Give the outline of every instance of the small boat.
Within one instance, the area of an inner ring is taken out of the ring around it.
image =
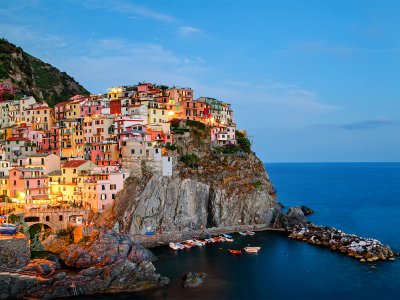
[[[225,241],[228,242],[232,242],[235,240],[231,238],[225,238]]]
[[[250,231],[246,231],[246,235],[251,235],[249,236],[255,235],[255,232]]]
[[[196,242],[192,240],[186,240],[185,243],[186,244],[190,245],[190,247],[196,246]]]
[[[228,234],[221,234],[226,238],[232,239],[232,236]]]
[[[181,250],[185,248],[185,246],[183,244],[179,243],[175,243],[176,247],[178,247],[179,250]]]
[[[213,237],[210,238],[210,239],[212,243],[218,242],[217,238]]]
[[[13,235],[17,233],[19,227],[16,225],[8,223],[4,223],[0,225],[0,234],[8,234]]]
[[[208,243],[213,243],[213,240],[211,238],[207,238],[204,240]]]
[[[176,251],[182,249],[180,247],[175,244],[177,243],[170,242],[169,245],[170,248]]]
[[[204,244],[200,241],[195,239],[194,241],[196,246],[204,246]]]
[[[245,247],[244,250],[248,253],[258,253],[258,251],[262,248],[260,247]]]
[[[220,237],[217,237],[219,242],[225,242],[226,240],[226,238],[222,236],[218,236]]]
[[[246,236],[247,235],[246,232],[237,232],[241,235]]]
[[[237,254],[242,254],[242,251],[240,250],[228,249],[228,252],[232,254],[239,255]]]

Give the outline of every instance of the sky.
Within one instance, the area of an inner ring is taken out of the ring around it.
[[[238,129],[246,129],[253,143],[253,149],[264,162],[400,162],[400,5],[400,1],[306,1],[230,0],[176,1],[80,0],[46,1],[36,0],[14,1],[0,0],[0,36],[21,47],[27,52],[49,63],[72,76],[92,93],[104,93],[108,87],[136,84],[140,81],[192,88],[196,98],[202,96],[214,97],[232,104]]]

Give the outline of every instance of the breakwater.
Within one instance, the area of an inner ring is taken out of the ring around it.
[[[333,251],[343,253],[360,260],[362,262],[372,262],[380,260],[386,261],[384,260],[395,261],[395,254],[389,246],[383,244],[376,239],[359,237],[358,235],[344,233],[342,231],[332,227],[322,226],[315,225],[311,223],[305,224],[298,224],[293,227],[290,232],[289,237],[297,240],[301,240],[314,245],[317,245],[329,248]]]

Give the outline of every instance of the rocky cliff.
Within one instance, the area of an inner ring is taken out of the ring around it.
[[[144,233],[149,226],[153,230],[158,228],[165,232],[187,231],[210,227],[217,227],[244,224],[267,224],[272,225],[282,206],[275,200],[275,192],[262,163],[253,152],[220,153],[210,146],[209,128],[192,122],[181,126],[189,131],[174,134],[174,146],[169,148],[169,155],[173,157],[174,167],[173,177],[163,177],[159,172],[151,170],[146,162],[142,163],[140,172],[132,170],[133,174],[138,173],[142,176],[132,176],[127,179],[124,190],[117,194],[116,204],[110,211],[97,220],[101,224],[107,223],[110,227],[117,223],[120,229],[131,234]]]
[[[32,95],[38,100],[46,101],[51,106],[59,102],[67,100],[68,98],[77,94],[88,94],[89,92],[65,72],[60,71],[56,68],[32,56],[25,52],[20,48],[4,39],[0,39],[0,83],[7,85],[12,85],[19,95]]]

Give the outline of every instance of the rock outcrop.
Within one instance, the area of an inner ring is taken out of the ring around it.
[[[221,170],[216,169],[215,174],[204,174],[204,170],[194,170],[189,174],[175,174],[171,177],[164,177],[158,173],[154,173],[149,176],[140,179],[134,178],[129,178],[123,191],[118,194],[114,213],[121,229],[130,234],[145,233],[147,226],[154,230],[160,227],[163,232],[186,231],[209,227],[231,226],[241,224],[273,224],[276,215],[281,208],[269,189],[269,181],[263,168],[259,170],[254,170],[255,167],[262,167],[261,162],[257,161],[253,154],[249,154],[247,157],[227,158],[227,165]],[[266,183],[257,189],[252,181],[255,176]],[[230,162],[243,165],[230,169],[228,166]],[[244,178],[236,181],[232,178],[242,177],[244,172]],[[227,182],[224,184],[212,182],[214,181]]]
[[[100,293],[133,292],[156,287],[168,284],[168,279],[162,277],[155,272],[155,268],[152,262],[155,258],[153,254],[138,243],[134,243],[128,235],[122,235],[110,230],[102,230],[92,234],[87,242],[78,244],[72,244],[65,249],[60,256],[63,263],[67,266],[81,269],[78,274],[68,275],[64,272],[57,272],[57,263],[53,260],[33,260],[21,274],[0,275],[0,299],[11,298],[35,298],[46,299]],[[34,272],[38,276],[32,276]],[[48,276],[47,279],[40,276]],[[26,275],[29,270],[30,276]]]
[[[143,162],[139,171],[132,170],[132,174],[141,174],[137,177],[133,176],[128,178],[122,191],[117,194],[115,206],[103,215],[95,222],[99,225],[106,225],[112,229],[118,222],[118,228],[125,233],[136,234],[144,234],[149,227],[153,231],[159,229],[163,232],[184,232],[204,228],[250,224],[264,224],[273,225],[276,217],[281,208],[275,197],[275,191],[266,172],[263,164],[253,152],[234,154],[215,154],[210,146],[209,127],[201,130],[197,128],[190,128],[190,132],[180,135],[174,135],[174,142],[177,150],[168,152],[174,163],[172,176],[164,177],[161,173],[149,167],[149,163]],[[185,163],[183,158],[189,154],[198,158],[198,162],[189,164]]]

